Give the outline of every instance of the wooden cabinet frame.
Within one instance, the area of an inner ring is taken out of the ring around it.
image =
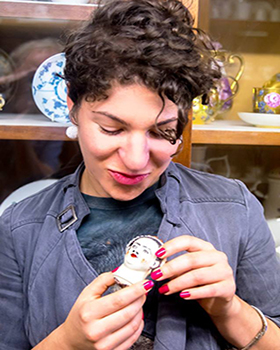
[[[280,145],[280,129],[273,131],[264,129],[256,131],[253,127],[243,131],[231,128],[229,122],[229,129],[219,130],[211,126],[203,128],[192,126],[192,119],[190,114],[188,124],[183,135],[184,143],[184,147],[181,153],[174,158],[174,160],[188,166],[190,165],[191,155],[191,147],[192,143],[201,144],[224,144],[259,145]],[[0,18],[7,20],[22,18],[29,19],[34,17],[42,19],[81,21],[87,19],[97,5],[69,5],[52,3],[4,1],[0,0]],[[69,140],[65,134],[66,126],[64,126],[50,122],[49,126],[31,125],[33,124],[22,126],[17,124],[16,119],[13,124],[5,124],[3,116],[3,112],[0,112],[0,139],[35,140]],[[183,0],[186,6],[189,6],[197,25],[198,21],[198,12],[204,24],[203,29],[207,24],[207,19],[209,11],[209,0]]]

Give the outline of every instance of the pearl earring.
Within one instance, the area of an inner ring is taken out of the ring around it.
[[[73,125],[69,127],[66,130],[66,135],[71,139],[77,139],[78,137],[78,127],[75,125]]]

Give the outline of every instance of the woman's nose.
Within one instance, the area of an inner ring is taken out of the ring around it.
[[[150,156],[150,151],[148,141],[145,136],[141,135],[134,135],[129,137],[126,142],[122,145],[119,150],[119,154],[123,162],[127,168],[132,171],[139,171],[143,170],[146,166],[149,160]]]

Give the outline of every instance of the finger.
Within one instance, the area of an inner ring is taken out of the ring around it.
[[[144,327],[144,321],[141,326],[137,332],[136,332],[129,338],[119,346],[113,350],[126,350],[131,348],[131,347],[138,339],[140,337]]]
[[[141,316],[143,314],[142,307],[146,300],[146,296],[142,296],[135,301],[124,308],[116,312],[98,320],[96,323],[96,329],[99,329],[99,333],[100,339],[105,337],[114,332],[115,332],[129,324],[140,312]]]
[[[225,280],[233,280],[233,273],[231,268],[227,265],[221,263],[210,267],[205,267],[193,270],[177,277],[173,279],[169,282],[161,287],[159,290],[160,293],[168,295],[173,293],[180,292],[185,289],[216,283]]]
[[[208,251],[213,250],[215,249],[212,244],[199,238],[187,235],[183,235],[166,242],[159,250],[155,253],[157,257],[162,258],[166,258],[180,252],[185,251],[192,252],[204,250]]]
[[[155,284],[151,281],[146,280],[122,289],[114,293],[112,293],[96,300],[96,299],[90,301],[84,305],[83,316],[84,322],[88,322],[92,319],[100,319],[121,310],[135,301],[146,294]]]
[[[221,261],[226,262],[228,261],[226,254],[215,250],[210,251],[204,252],[206,251],[201,251],[184,254],[171,260],[166,263],[159,269],[153,271],[151,275],[152,279],[159,281],[166,279],[173,278],[182,275],[182,274],[192,270],[204,267],[213,266]]]
[[[112,272],[107,272],[109,273],[104,273],[100,275],[95,279],[86,287],[84,289],[81,295],[82,297],[83,298],[88,299],[88,298],[92,299],[96,299],[100,298],[105,291],[111,286],[112,286],[115,282]]]
[[[207,299],[212,298],[232,296],[235,292],[235,285],[234,283],[230,283],[227,281],[222,281],[220,282],[211,284],[194,288],[190,288],[186,290],[184,290],[180,293],[180,297],[186,300]]]
[[[125,344],[129,338],[131,345],[137,340],[141,333],[143,329],[144,325],[142,318],[142,308],[130,322],[129,321],[126,325],[115,332],[111,333],[105,338],[100,338],[101,340],[95,343],[95,348],[106,349],[115,349],[121,346],[124,350],[124,342]]]

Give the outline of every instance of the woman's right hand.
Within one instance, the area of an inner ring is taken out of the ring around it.
[[[66,320],[60,327],[60,341],[63,345],[63,349],[72,350],[102,350],[107,349],[122,350],[129,349],[132,344],[137,340],[141,333],[144,325],[142,307],[146,299],[145,294],[152,288],[153,284],[151,281],[145,281],[122,289],[114,293],[102,297],[102,295],[109,287],[115,283],[112,273],[108,272],[101,275],[84,289],[73,306]]]

